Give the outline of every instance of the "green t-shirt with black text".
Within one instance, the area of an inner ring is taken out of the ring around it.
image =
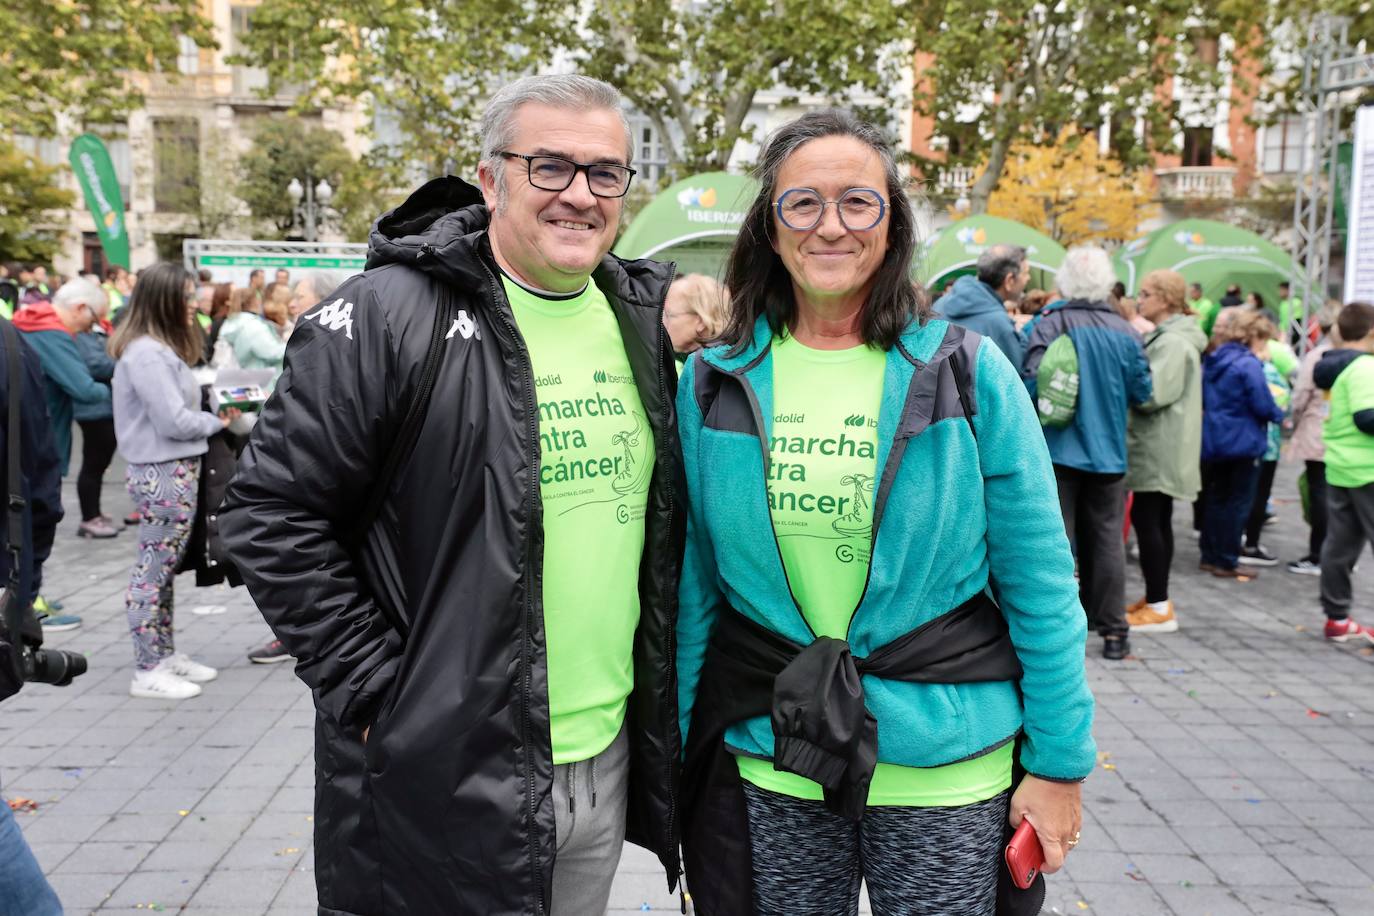
[[[633,680],[632,644],[639,617],[638,576],[645,538],[644,521],[648,488],[654,465],[654,441],[626,354],[618,322],[604,294],[591,282],[581,293],[561,298],[541,296],[502,276],[504,287],[533,365],[539,414],[540,482],[544,540],[542,579],[553,763],[562,764],[589,759],[608,747],[620,730]]]
[[[1353,420],[1356,413],[1374,409],[1374,356],[1364,354],[1354,359],[1337,377],[1330,391],[1324,394],[1330,401],[1323,427],[1323,439],[1325,446],[1326,480],[1329,485],[1350,489],[1360,488],[1374,482],[1374,437],[1360,430]]]
[[[772,342],[774,409],[767,488],[773,527],[791,591],[809,626],[817,635],[847,640],[851,619],[865,591],[871,557],[873,508],[877,477],[878,414],[882,398],[886,353],[864,345],[842,350],[816,350],[789,337]],[[953,806],[987,800],[1010,785],[1012,750],[1010,743],[978,758],[940,767],[918,768],[878,763],[870,789],[868,805]],[[795,797],[820,800],[824,796],[819,783],[774,769],[771,761],[737,756],[741,777],[761,788]]]

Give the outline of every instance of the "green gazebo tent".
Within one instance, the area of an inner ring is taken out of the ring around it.
[[[1187,219],[1169,225],[1121,247],[1115,257],[1117,272],[1131,294],[1137,293],[1142,277],[1156,269],[1176,270],[1188,281],[1200,283],[1205,297],[1217,302],[1229,284],[1239,284],[1244,295],[1255,290],[1263,296],[1267,306],[1275,308],[1278,300],[1277,285],[1291,276],[1292,258],[1279,247],[1253,233],[1221,222],[1199,219]]]
[[[722,280],[727,255],[743,222],[746,210],[758,193],[758,183],[749,177],[720,172],[710,172],[693,176],[673,184],[657,195],[631,222],[614,248],[616,254],[625,258],[648,258],[678,262],[678,274],[703,273]]]
[[[958,221],[936,232],[917,253],[913,265],[913,275],[929,289],[939,291],[960,276],[975,273],[976,260],[989,247],[996,244],[1010,244],[1026,247],[1032,268],[1031,287],[1047,289],[1053,285],[1052,279],[1063,261],[1065,249],[1043,233],[1014,221],[987,215],[976,215]]]

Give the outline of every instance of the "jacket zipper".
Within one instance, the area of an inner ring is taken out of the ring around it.
[[[525,760],[527,813],[529,828],[529,850],[537,912],[541,916],[546,912],[536,830],[537,808],[533,775],[532,732],[530,713],[532,686],[532,628],[534,624],[534,601],[531,587],[527,587],[522,646],[524,657],[521,699],[522,748]],[[491,287],[491,293],[495,310],[510,335],[521,363],[522,375],[522,389],[525,399],[530,437],[529,462],[531,482],[527,491],[527,509],[532,519],[535,509],[538,456],[534,451],[534,443],[538,443],[537,411],[532,382],[533,371],[528,356],[520,345],[520,337],[512,321],[500,306],[497,279],[483,262]],[[525,538],[525,576],[531,582],[533,526],[527,524]]]
[[[677,264],[672,262],[659,309],[656,362],[662,415],[666,417],[668,400],[663,357],[665,351],[670,354],[661,312],[665,309],[668,292],[676,276]],[[672,777],[675,754],[670,754],[665,763],[665,783],[669,788],[669,807],[666,827],[665,848],[673,850],[674,859],[678,860],[678,839],[676,835],[676,815],[677,797]],[[658,459],[663,478],[668,503],[666,517],[666,534],[671,537],[674,501],[672,465],[664,447],[667,436],[667,429],[659,439]],[[665,628],[665,660],[670,670],[675,672],[675,620]],[[676,718],[670,715],[671,699],[665,694],[661,715],[671,728],[676,726]],[[676,595],[661,596],[659,600],[665,600],[665,607],[676,603]],[[678,866],[679,874],[677,884],[681,886],[681,867],[679,859]]]

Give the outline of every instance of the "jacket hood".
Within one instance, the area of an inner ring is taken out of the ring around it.
[[[1226,372],[1237,364],[1249,359],[1258,359],[1250,349],[1239,343],[1233,341],[1223,344],[1204,358],[1204,370],[1206,374],[1213,376]]]
[[[1322,390],[1331,390],[1340,374],[1356,359],[1367,354],[1363,351],[1345,348],[1333,348],[1324,354],[1313,369],[1313,383]]]
[[[936,303],[936,309],[940,316],[956,323],[978,314],[998,313],[1005,314],[1005,306],[997,297],[994,290],[974,276],[967,275],[957,279],[951,289],[950,293]]]
[[[1196,319],[1192,316],[1179,314],[1172,316],[1157,326],[1156,330],[1149,336],[1151,340],[1162,334],[1171,334],[1187,342],[1200,354],[1205,352],[1208,342],[1208,337],[1202,330]]]
[[[12,323],[18,330],[26,332],[51,331],[60,331],[71,336],[71,333],[62,322],[55,309],[49,302],[43,301],[23,307],[13,315]]]
[[[479,189],[458,177],[448,176],[431,180],[412,193],[403,204],[379,217],[370,231],[367,270],[393,263],[405,264],[445,282],[466,286],[485,284],[495,267],[486,233],[491,218]],[[674,264],[646,260],[626,261],[607,253],[593,275],[600,287],[621,299],[645,306],[660,306],[676,269]]]

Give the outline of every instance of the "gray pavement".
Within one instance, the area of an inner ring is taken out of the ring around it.
[[[1275,570],[1247,586],[1196,573],[1196,545],[1188,535],[1187,507],[1178,507],[1174,595],[1184,629],[1175,635],[1134,639],[1133,658],[1106,664],[1090,639],[1088,671],[1096,698],[1100,766],[1086,784],[1083,840],[1064,872],[1051,878],[1046,913],[1203,916],[1374,913],[1374,653],[1324,643],[1314,580]],[[243,655],[270,635],[243,589],[197,589],[189,576],[177,584],[177,646],[222,671],[201,697],[178,704],[129,698],[131,655],[121,599],[134,549],[133,531],[107,543],[77,540],[74,492],[67,488],[68,510],[48,572],[47,594],[86,619],[81,630],[50,636],[50,645],[87,654],[91,671],[68,689],[32,686],[0,707],[0,771],[6,796],[34,799],[38,810],[16,816],[69,913],[303,914],[315,911],[311,834],[313,768],[310,697],[287,665],[251,666]],[[615,884],[611,912],[678,911],[653,858],[628,847]],[[1282,524],[1266,530],[1264,542],[1286,560],[1296,558],[1307,535],[1295,505],[1293,468],[1282,467],[1276,487]],[[1374,563],[1366,552],[1356,589],[1359,605],[1374,620]],[[106,512],[119,517],[129,508],[118,466],[107,476]],[[1138,571],[1130,569],[1127,599],[1142,593]],[[198,617],[197,605],[224,605],[227,613]]]

